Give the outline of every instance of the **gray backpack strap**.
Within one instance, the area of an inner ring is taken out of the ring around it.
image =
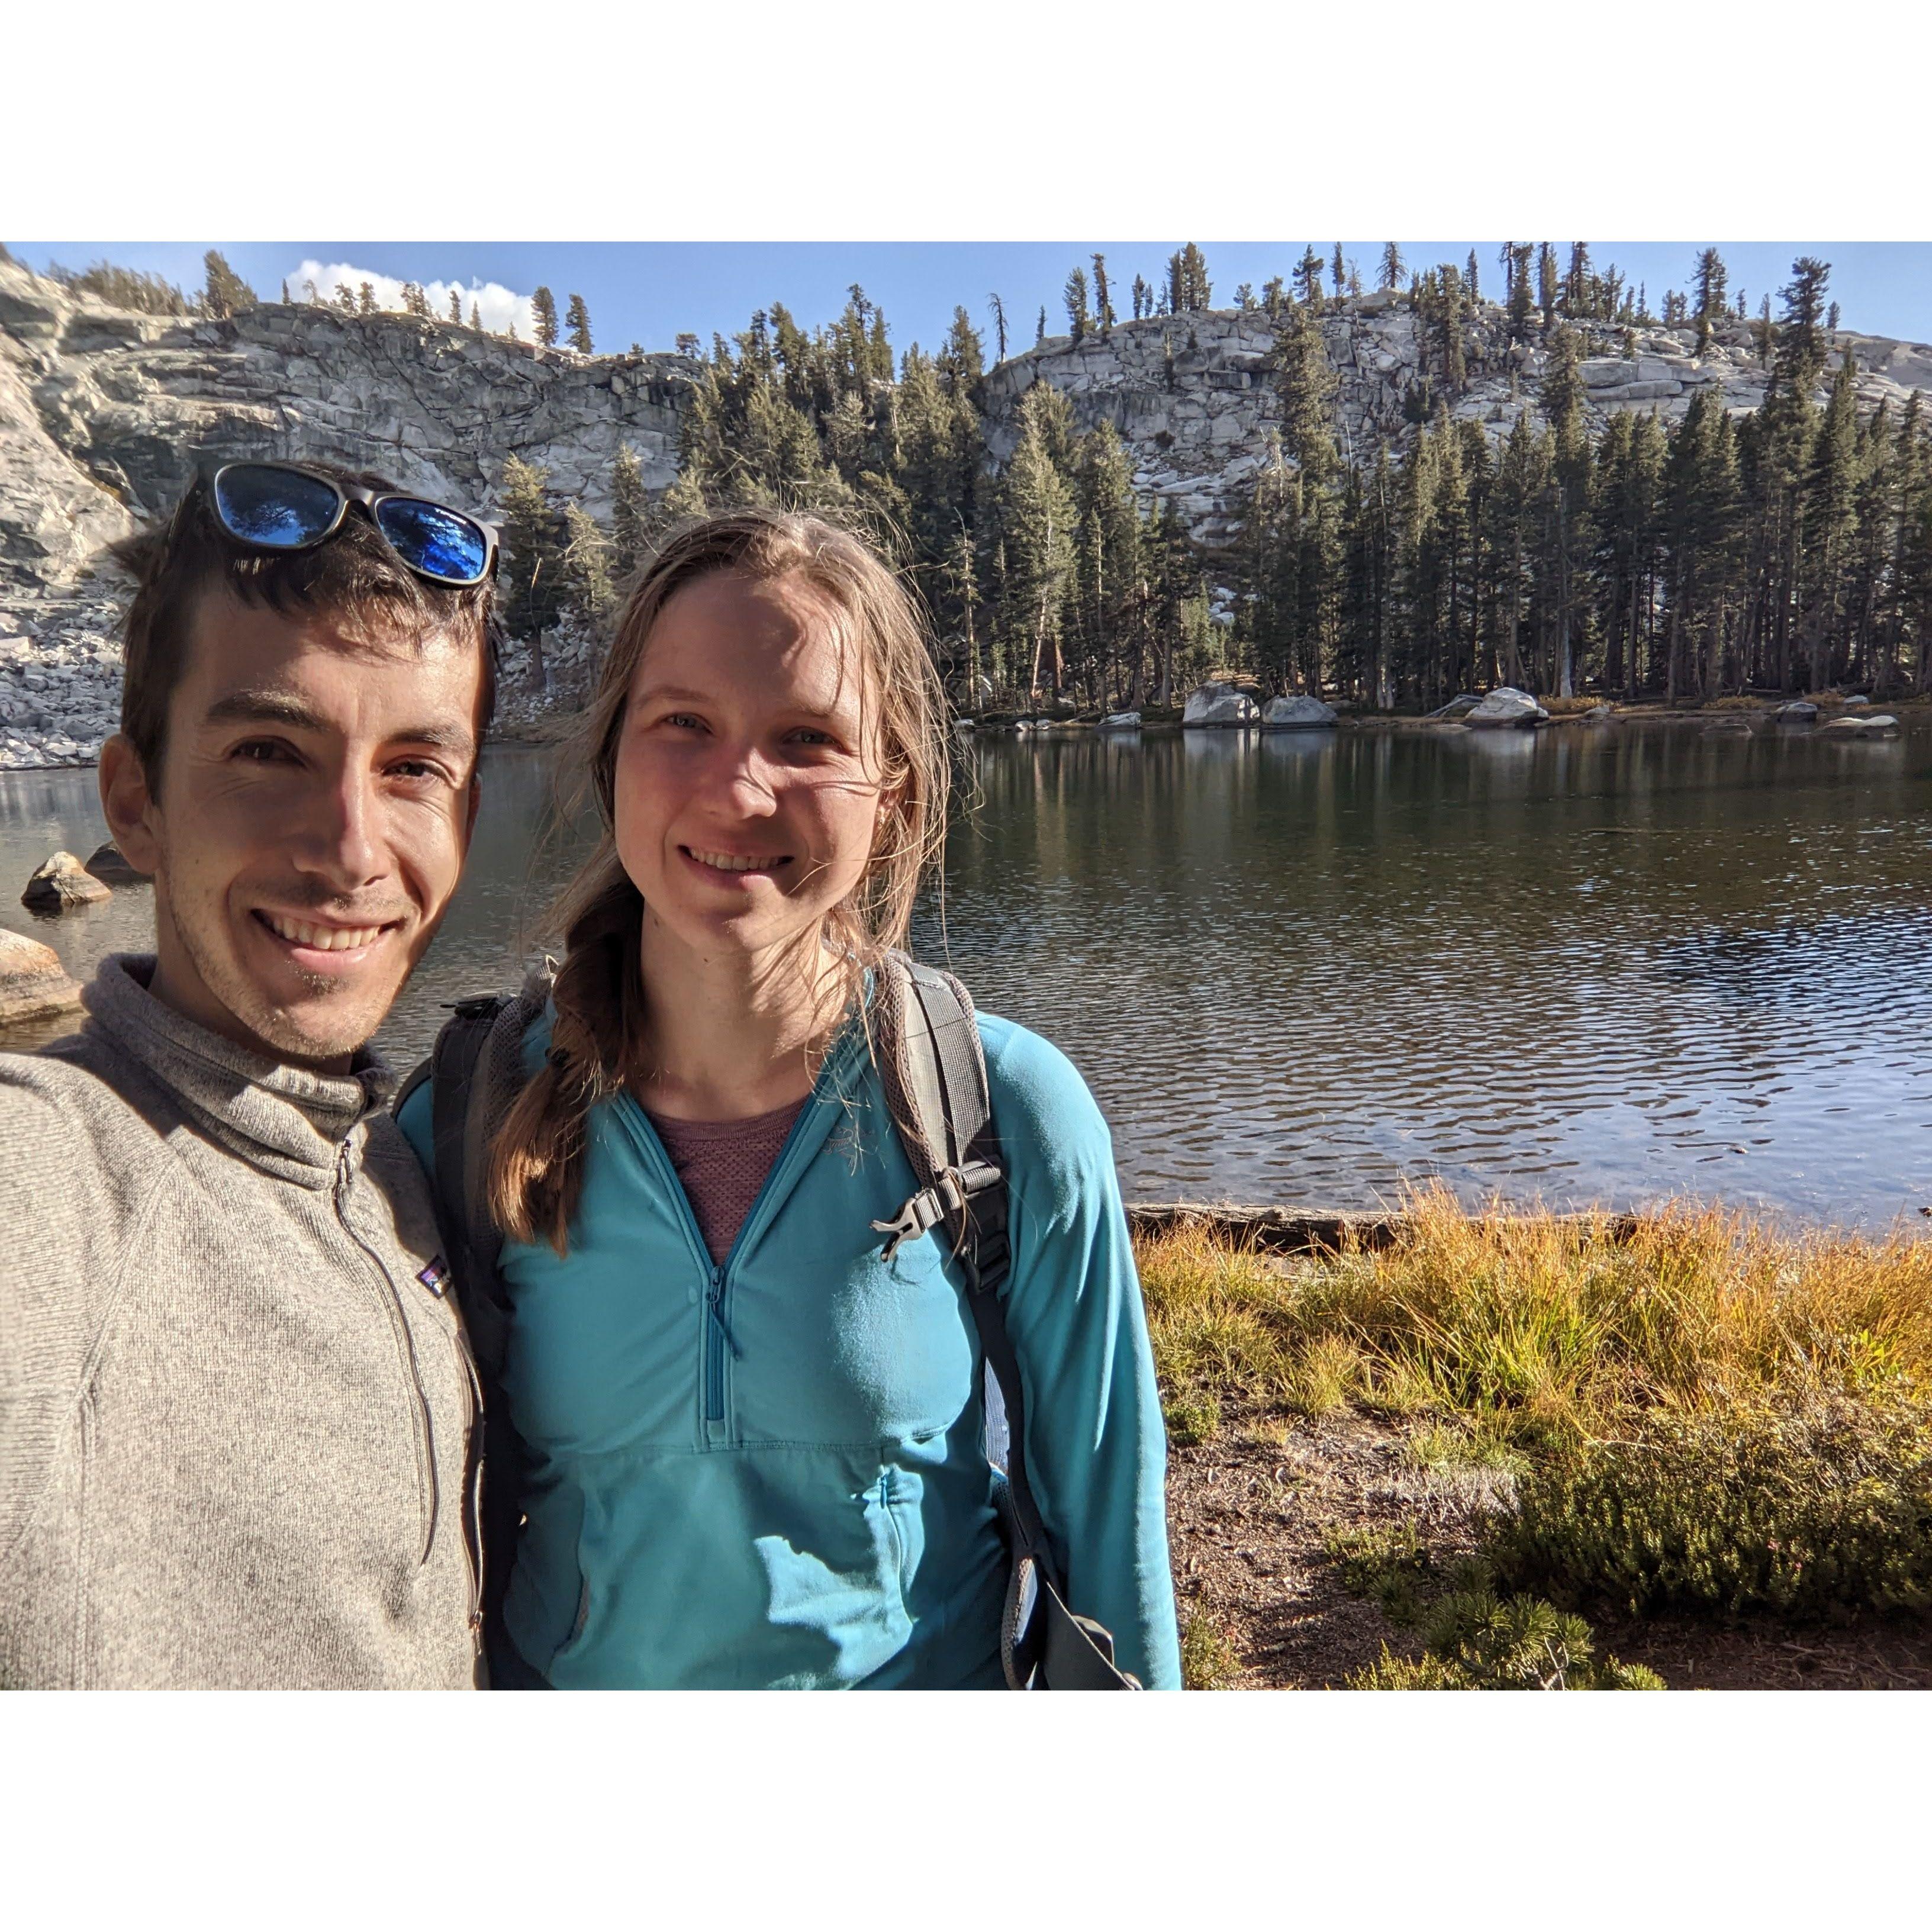
[[[1112,1638],[1102,1626],[1070,1612],[1027,1475],[1024,1452],[1024,1398],[1016,1356],[1006,1324],[1002,1292],[1010,1270],[1009,1190],[990,1103],[983,1052],[970,996],[954,976],[894,952],[880,963],[876,1005],[878,1061],[890,1113],[919,1187],[890,1222],[875,1222],[889,1258],[900,1242],[942,1226],[968,1281],[967,1299],[989,1373],[1004,1406],[1006,1434],[1002,1509],[1013,1564],[1001,1634],[1003,1664],[1011,1688],[1139,1688],[1112,1663]],[[989,1456],[998,1454],[989,1412]]]

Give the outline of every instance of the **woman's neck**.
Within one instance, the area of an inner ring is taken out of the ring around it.
[[[646,909],[640,939],[646,1022],[640,1065],[629,1083],[644,1106],[674,1118],[706,1120],[746,1118],[774,1110],[807,1096],[844,1006],[842,979],[830,955],[817,944],[760,957],[725,947],[702,953],[666,931]]]

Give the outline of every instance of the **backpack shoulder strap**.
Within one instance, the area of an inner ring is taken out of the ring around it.
[[[1102,1627],[1070,1611],[1025,1469],[1024,1394],[1005,1316],[1003,1290],[1010,1272],[1009,1187],[991,1106],[983,1050],[970,995],[956,976],[892,951],[881,961],[876,1004],[878,1059],[889,1109],[919,1187],[892,1220],[872,1224],[886,1236],[886,1255],[938,1224],[944,1226],[967,1279],[968,1306],[1006,1415],[1004,1502],[1015,1562],[1001,1642],[1009,1684],[1018,1689],[1038,1680],[1055,1689],[1135,1688],[1112,1662],[1112,1638]]]

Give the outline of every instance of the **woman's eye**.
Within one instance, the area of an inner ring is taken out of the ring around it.
[[[693,714],[684,713],[667,714],[664,722],[668,724],[680,729],[696,730],[703,728],[702,721]]]
[[[836,742],[829,733],[812,728],[800,728],[791,734],[794,742],[811,746],[832,746]]]

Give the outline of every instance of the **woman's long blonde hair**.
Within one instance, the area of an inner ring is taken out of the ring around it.
[[[630,689],[658,614],[676,592],[715,572],[735,570],[763,580],[797,578],[841,615],[860,662],[864,717],[877,722],[882,791],[890,798],[866,872],[853,891],[828,916],[823,939],[841,961],[848,1005],[858,996],[866,970],[905,938],[922,874],[938,858],[946,825],[949,766],[944,700],[921,611],[897,574],[863,539],[810,514],[746,507],[684,524],[668,533],[626,599],[572,761],[595,800],[602,826],[596,850],[558,896],[548,921],[566,949],[553,990],[556,1016],[550,1054],[518,1099],[491,1147],[488,1193],[493,1218],[508,1238],[526,1242],[544,1238],[562,1256],[581,1188],[587,1114],[640,1066],[644,1005],[640,958],[643,899],[620,860],[614,836],[614,768]]]

